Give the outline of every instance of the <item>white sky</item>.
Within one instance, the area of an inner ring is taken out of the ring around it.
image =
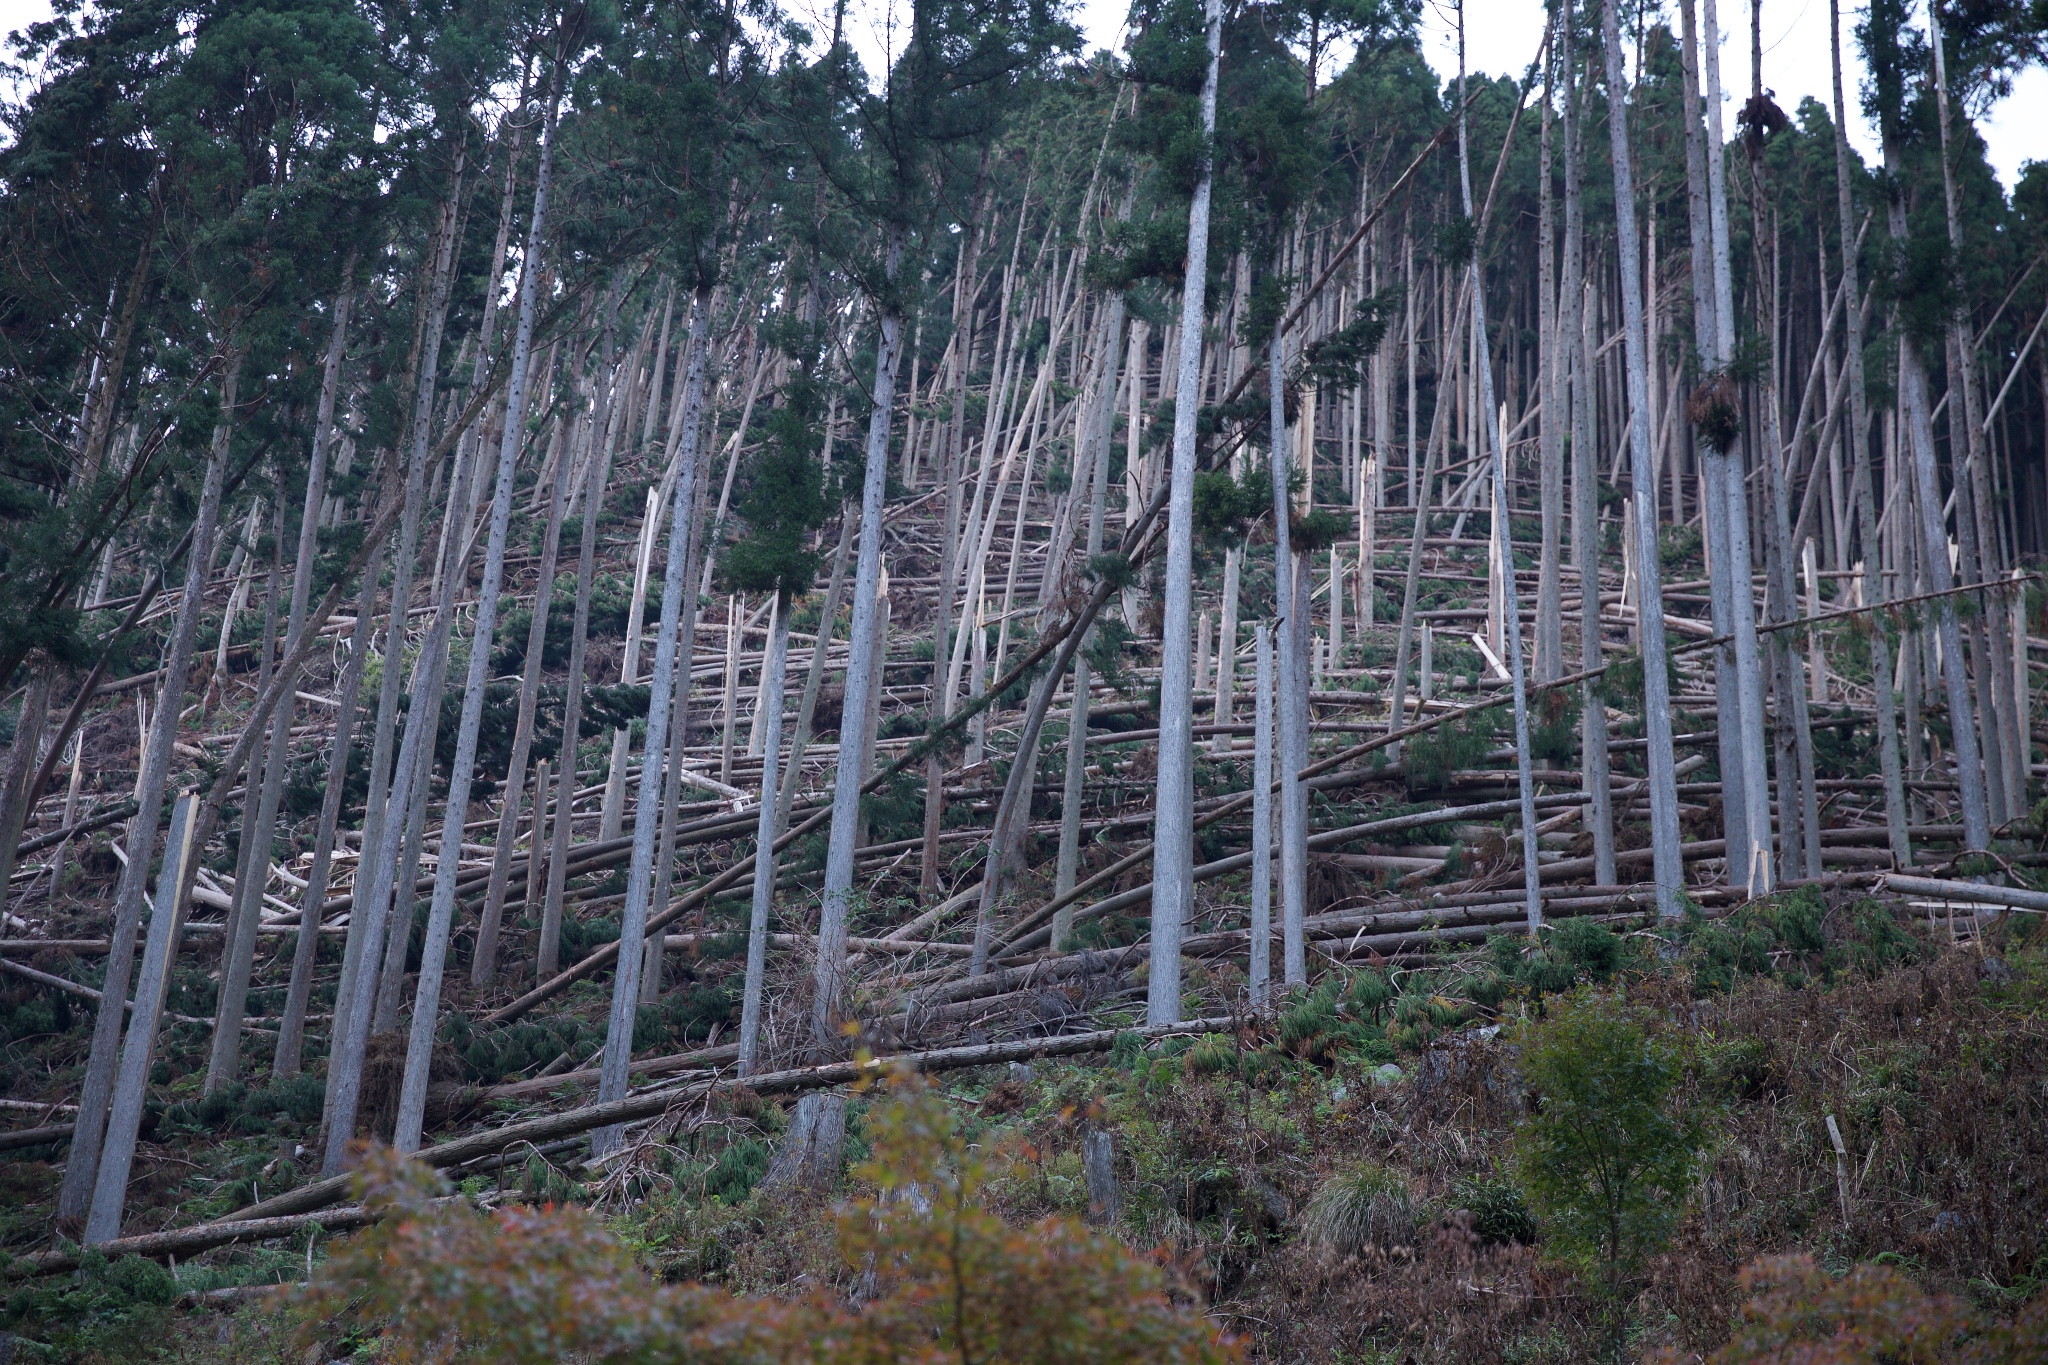
[[[1764,13],[1765,83],[1788,114],[1809,94],[1827,106],[1831,101],[1827,0],[1771,0]],[[2048,159],[2048,70],[2033,66],[2017,77],[2013,93],[1979,123],[1994,169],[2009,190],[2026,160]],[[1519,76],[1536,54],[1545,12],[1540,0],[1468,0],[1468,63],[1473,72]],[[1741,0],[1723,0],[1724,50],[1724,84],[1732,91],[1747,91],[1749,81],[1747,27],[1749,7]],[[1451,0],[1424,0],[1425,53],[1433,66],[1446,77],[1456,71],[1455,18]],[[872,66],[889,46],[885,27],[891,0],[852,0],[849,36]],[[1078,14],[1090,46],[1118,47],[1129,0],[1078,0]],[[1867,159],[1875,159],[1875,133],[1862,122],[1853,85],[1862,77],[1853,42],[1845,30],[1844,55],[1852,141]],[[0,32],[48,17],[49,0],[0,0]],[[815,10],[814,28],[829,29],[830,0],[785,0],[788,8],[801,17]],[[1857,0],[1844,0],[1844,30],[1852,23]],[[1732,134],[1732,104],[1727,111],[1727,130]]]

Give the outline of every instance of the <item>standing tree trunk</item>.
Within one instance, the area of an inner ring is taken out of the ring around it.
[[[128,1028],[83,1240],[89,1246],[119,1237],[134,1152],[144,1109],[155,1037],[167,999],[184,904],[181,894],[188,866],[196,853],[192,840],[200,800],[195,793],[187,792],[179,797],[169,831],[132,1018]]]
[[[1562,673],[1561,571],[1560,564],[1564,490],[1563,413],[1556,287],[1554,201],[1551,153],[1555,74],[1563,65],[1553,48],[1548,64],[1541,122],[1539,198],[1539,313],[1538,400],[1543,409],[1539,425],[1539,497],[1541,525],[1535,628],[1534,674],[1538,682],[1549,682]]]
[[[275,709],[267,752],[261,762],[262,782],[255,781],[259,766],[253,757],[243,805],[241,880],[235,888],[234,908],[223,944],[214,1033],[204,1088],[209,1095],[233,1082],[240,1063],[242,1020],[245,1014],[263,895],[273,861],[275,828],[288,752],[292,708],[289,689],[284,703]],[[268,579],[259,672],[259,692],[271,681],[276,631],[283,530],[282,499],[273,502],[273,552]],[[310,587],[311,556],[302,533],[300,580]],[[293,594],[294,628],[303,621],[304,594],[295,581]],[[293,628],[287,648],[297,643],[297,630]]]
[[[1830,0],[1834,127],[1838,225],[1842,244],[1843,304],[1846,323],[1845,359],[1851,418],[1847,435],[1852,448],[1858,537],[1864,564],[1862,606],[1878,607],[1888,596],[1870,463],[1862,310],[1859,302],[1851,178],[1841,66],[1839,0]],[[1872,628],[1868,637],[1876,705],[1881,774],[1885,790],[1888,842],[1898,867],[1913,866],[1898,734],[1892,654],[1884,628]]]
[[[1117,292],[1107,300],[1102,328],[1103,347],[1095,411],[1091,425],[1087,472],[1090,479],[1089,522],[1086,543],[1087,562],[1092,565],[1103,549],[1110,444],[1113,436],[1126,307],[1124,296]],[[1086,745],[1092,679],[1086,653],[1076,652],[1069,718],[1068,748],[1063,786],[1061,835],[1056,864],[1055,897],[1065,896],[1075,885],[1080,857],[1081,811],[1085,795]],[[1056,914],[1051,943],[1055,951],[1061,950],[1071,929],[1071,906]]]
[[[1576,11],[1571,0],[1560,5],[1567,78],[1561,106],[1566,151],[1563,291],[1558,310],[1558,341],[1566,362],[1555,389],[1560,402],[1569,401],[1572,438],[1573,551],[1580,584],[1581,671],[1589,671],[1602,665],[1596,449],[1593,431],[1592,359],[1587,331],[1583,199],[1584,153],[1582,133],[1587,86],[1580,84]],[[1616,885],[1615,838],[1607,723],[1603,693],[1598,678],[1580,684],[1583,788],[1590,799],[1580,821],[1592,837],[1596,883]]]
[[[560,65],[551,86],[521,281],[519,314],[513,346],[512,375],[498,457],[483,575],[479,588],[465,688],[448,788],[436,872],[416,989],[394,1138],[395,1149],[407,1155],[418,1148],[422,1134],[432,1053],[436,1038],[441,988],[455,905],[455,891],[491,657],[519,451],[523,443],[526,382],[534,324],[538,274],[551,178],[554,115],[560,87]],[[602,497],[605,476],[601,467],[587,493],[582,550],[586,566],[593,550],[597,509]],[[449,564],[451,579],[460,579],[465,557],[459,551]],[[588,592],[588,573],[579,573],[579,616]]]
[[[779,797],[777,768],[780,749],[789,627],[788,591],[778,590],[773,608],[770,635],[764,654],[763,739],[762,778],[739,1043],[738,1074],[745,1078],[757,1070],[767,940],[777,863],[774,855]],[[607,1067],[614,1048],[607,1042]],[[615,1006],[614,1028],[619,1013]]]
[[[1611,99],[1610,138],[1624,322],[1639,609],[1644,685],[1644,713],[1654,871],[1659,918],[1675,918],[1681,914],[1678,897],[1683,886],[1660,570],[1656,529],[1655,483],[1650,444],[1647,363],[1631,157],[1622,93],[1626,90],[1615,0],[1602,0],[1607,84]]]
[[[1256,674],[1249,928],[1248,990],[1253,1008],[1263,1010],[1271,1006],[1271,910],[1272,888],[1271,852],[1273,828],[1271,805],[1274,689],[1273,650],[1269,624],[1261,621],[1255,627]]]
[[[379,814],[381,775],[373,758],[369,803],[378,823],[373,849],[367,822],[350,917],[357,958],[351,963],[346,959],[337,993],[324,1120],[323,1175],[339,1174],[354,1136],[362,1077],[378,990],[379,966],[396,888],[393,876],[415,798],[424,806],[426,795],[420,776],[422,757],[431,762],[431,729],[438,716],[439,676],[445,661],[445,637],[431,632],[415,670],[408,725],[392,766],[391,788]],[[396,715],[396,681],[403,648],[437,380],[439,352],[452,289],[460,216],[462,164],[458,153],[450,195],[444,205],[418,352],[416,400],[408,431],[408,471],[386,653],[384,694],[389,708],[380,705],[380,741],[388,748],[389,725]],[[409,908],[413,887],[402,887]]]
[[[1733,634],[1735,574],[1729,548],[1725,456],[1717,444],[1701,438],[1696,447],[1702,472],[1702,517],[1710,575],[1710,618],[1717,643],[1715,650],[1717,741],[1728,881],[1736,882],[1738,870],[1747,866],[1749,808],[1745,786],[1743,692],[1730,684],[1737,671]],[[1710,220],[1708,152],[1700,115],[1701,96],[1698,69],[1699,28],[1693,0],[1680,0],[1684,29],[1681,57],[1684,90],[1685,134],[1696,350],[1702,369],[1712,374],[1722,367],[1713,263],[1714,232]]]
[[[187,573],[163,670],[154,718],[137,781],[137,813],[128,823],[124,841],[128,854],[117,888],[108,956],[101,987],[102,992],[57,1207],[59,1226],[85,1218],[91,1206],[122,1036],[122,1025],[145,889],[210,567],[213,559],[229,449],[233,435],[243,351],[235,341],[221,384],[220,414],[213,433],[187,559]]]
[[[1504,405],[1496,410],[1485,304],[1483,255],[1476,240],[1470,267],[1473,336],[1479,361],[1480,425],[1492,434],[1491,473],[1493,492],[1490,534],[1501,566],[1500,586],[1505,650],[1509,654],[1522,832],[1526,921],[1533,938],[1543,925],[1525,668],[1510,527],[1511,505],[1506,472],[1507,419]],[[1459,8],[1459,169],[1464,216],[1476,226],[1470,172],[1465,87],[1463,2]],[[1675,863],[1677,853],[1675,788],[1672,795],[1671,853]],[[1648,453],[1644,450],[1637,455],[1639,506]],[[1667,715],[1663,757],[1668,769],[1670,754]],[[1623,172],[1617,168],[1617,197],[1624,193]],[[1654,519],[1654,484],[1650,485],[1650,516]],[[1654,564],[1646,574],[1646,582],[1655,585]],[[1647,437],[1647,411],[1638,414]],[[1656,772],[1655,741],[1652,737],[1652,772]],[[1661,611],[1656,621],[1661,638]],[[1660,600],[1646,595],[1646,603]]]
[[[1180,941],[1193,907],[1193,714],[1191,641],[1193,525],[1202,344],[1213,166],[1206,153],[1190,206],[1179,337],[1168,511],[1160,704],[1158,781],[1154,812],[1154,871],[1147,1023],[1154,1026],[1180,1021]],[[1222,15],[1221,0],[1207,0],[1205,11],[1208,64],[1200,101],[1204,146],[1214,137]],[[1273,353],[1282,354],[1277,334]]]
[[[1746,806],[1740,882],[1755,896],[1769,892],[1773,884],[1773,834],[1764,734],[1763,666],[1759,657],[1755,617],[1747,480],[1739,445],[1721,452],[1719,493],[1725,507],[1725,553],[1716,555],[1716,563],[1726,562],[1730,585],[1729,606],[1734,645],[1734,683],[1740,699],[1742,794]],[[1707,207],[1716,320],[1715,373],[1722,378],[1734,361],[1735,331],[1719,70],[1719,31],[1715,0],[1704,0],[1704,90],[1709,138],[1706,149]]]
[[[901,306],[893,292],[907,244],[908,231],[902,224],[889,225],[885,264],[888,293],[878,306],[880,325],[872,392],[874,405],[867,438],[858,556],[856,564],[850,646],[829,839],[822,893],[813,1003],[812,1049],[820,1058],[836,1048],[843,1005],[846,947],[860,820],[860,737],[869,702],[881,566],[882,515],[886,490],[887,456],[902,328]]]

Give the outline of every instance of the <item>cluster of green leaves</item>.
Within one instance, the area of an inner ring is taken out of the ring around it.
[[[1683,1071],[1679,1051],[1654,1033],[1641,1013],[1618,1001],[1587,993],[1555,1001],[1544,1020],[1525,1026],[1517,1036],[1521,1074],[1536,1098],[1535,1112],[1518,1128],[1514,1143],[1517,1176],[1542,1221],[1547,1245],[1597,1270],[1609,1290],[1616,1290],[1664,1243],[1682,1211],[1707,1134],[1699,1117],[1677,1113],[1673,1097]]]
[[[252,1135],[277,1132],[298,1134],[320,1119],[325,1090],[319,1077],[302,1072],[292,1077],[274,1078],[264,1085],[252,1087],[239,1080],[198,1098],[172,1105],[164,1112],[159,1130],[167,1133],[175,1130],[228,1132]]]
[[[1498,741],[1503,716],[1497,708],[1454,717],[1405,741],[1402,754],[1404,776],[1410,793],[1434,790],[1441,786],[1452,771],[1475,766]]]
[[[1794,988],[1813,980],[1827,985],[1846,973],[1873,979],[1892,968],[1918,961],[1926,954],[1923,944],[1910,933],[1893,909],[1877,901],[1865,898],[1833,912],[1813,888],[1799,888],[1777,897],[1744,905],[1723,920],[1690,919],[1685,932],[1686,958],[1696,988],[1704,993],[1730,990],[1743,977],[1775,978]]]

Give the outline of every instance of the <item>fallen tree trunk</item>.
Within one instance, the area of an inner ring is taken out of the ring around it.
[[[1883,876],[1880,888],[1907,895],[1933,898],[2038,913],[2048,913],[2048,893],[2015,888],[1910,876],[1893,873]]]
[[[331,1233],[367,1226],[375,1217],[361,1205],[348,1205],[314,1214],[226,1220],[183,1229],[119,1238],[97,1244],[92,1250],[109,1258],[132,1254],[158,1259],[191,1254],[236,1242],[273,1240],[294,1235],[314,1224]],[[7,1269],[12,1278],[75,1270],[80,1263],[78,1250],[62,1248],[17,1258]]]
[[[720,1078],[532,1118],[421,1149],[414,1158],[442,1170],[524,1143],[538,1144],[608,1126],[636,1122],[661,1115],[678,1102],[700,1099],[718,1091],[748,1090],[762,1095],[799,1093],[881,1078],[898,1069],[929,1073],[1050,1056],[1067,1056],[1108,1049],[1123,1030],[1099,1030],[1073,1035],[1032,1038],[857,1059],[763,1074],[748,1079]],[[353,1177],[344,1175],[316,1181],[244,1208],[236,1222],[273,1218],[324,1208],[346,1195]],[[1234,1028],[1237,1019],[1214,1017],[1134,1031],[1146,1039]]]

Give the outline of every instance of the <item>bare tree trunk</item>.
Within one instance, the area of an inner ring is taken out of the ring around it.
[[[1983,724],[1983,749],[1994,779],[1989,785],[1990,817],[1995,824],[2023,817],[2030,741],[2026,717],[2019,711],[2011,673],[1991,661],[2014,657],[2006,613],[1989,608],[1989,598],[1979,597],[1987,606],[1974,624],[1983,665],[1978,672],[1990,691]],[[1954,479],[1960,492],[1966,485],[1972,517],[1963,527],[1975,533],[1979,581],[2001,580],[2005,577],[1994,514],[1991,468],[1969,320],[1960,294],[1950,324],[1951,420],[1964,427],[1965,472]],[[1945,216],[1951,257],[1961,261],[1965,249],[1950,141],[1950,117],[1944,39],[1938,12],[1932,12],[1928,24],[1934,57],[1936,94],[1943,174]],[[1951,462],[1957,446],[1951,439]]]
[[[309,1008],[318,954],[319,929],[330,880],[363,677],[370,640],[378,580],[382,564],[381,551],[373,550],[356,611],[356,622],[337,702],[335,729],[308,882],[301,896],[300,928],[273,1063],[273,1075],[281,1078],[296,1075],[301,1068],[306,1014]]]
[[[1865,606],[1874,607],[1885,601],[1887,592],[1869,454],[1869,423],[1864,370],[1862,313],[1859,302],[1851,188],[1840,55],[1839,0],[1830,0],[1832,74],[1838,221],[1843,250],[1843,286],[1846,327],[1845,363],[1851,415],[1848,437],[1853,453],[1858,538],[1865,568],[1862,578]],[[1868,632],[1877,715],[1880,764],[1886,799],[1886,822],[1891,852],[1898,867],[1913,866],[1899,745],[1892,656],[1885,630],[1878,628]]]
[[[1504,646],[1509,656],[1521,816],[1527,924],[1533,936],[1543,925],[1534,797],[1533,761],[1530,750],[1527,686],[1510,527],[1511,502],[1506,470],[1507,419],[1504,405],[1496,410],[1485,304],[1483,254],[1476,248],[1470,264],[1473,319],[1481,396],[1481,426],[1493,418],[1491,470],[1493,493],[1490,535],[1498,554],[1505,631]],[[1459,151],[1461,195],[1466,219],[1474,220],[1464,85],[1464,14],[1462,0],[1459,9]],[[1649,451],[1639,448],[1636,461],[1639,515],[1643,496],[1642,480],[1648,468]],[[1671,791],[1671,856],[1677,866],[1676,788]],[[1631,394],[1645,403],[1638,419],[1647,444],[1647,400],[1637,384]],[[1654,562],[1644,576],[1653,591],[1645,596],[1645,604],[1661,602],[1654,594]],[[1622,169],[1617,165],[1617,199],[1628,193]],[[1663,755],[1668,773],[1670,754],[1667,714]],[[1654,524],[1654,481],[1648,490],[1650,515]],[[1656,772],[1656,741],[1653,736],[1651,769]],[[1647,626],[1645,658],[1650,657]],[[1622,89],[1618,81],[1611,81],[1610,89]],[[1661,609],[1656,626],[1661,637]],[[1555,574],[1554,552],[1549,558]]]
[[[191,843],[200,799],[189,791],[179,796],[172,819],[133,1011],[127,1031],[83,1240],[89,1246],[119,1237],[134,1152],[143,1115],[156,1032],[166,1003],[184,903],[180,894],[188,864],[197,854]],[[103,1003],[111,1001],[119,1014],[121,999],[103,995]]]
[[[148,870],[173,757],[173,749],[216,539],[228,455],[234,428],[243,350],[235,341],[221,384],[220,416],[214,430],[197,509],[185,583],[162,672],[155,715],[137,781],[137,814],[130,820],[124,838],[128,857],[119,881],[102,992],[56,1213],[60,1226],[85,1218],[92,1202],[121,1042],[125,999],[128,992]]]
[[[1256,675],[1250,889],[1248,987],[1253,1008],[1263,1010],[1271,1006],[1271,925],[1273,821],[1271,807],[1274,689],[1273,650],[1269,624],[1261,621],[1255,625]]]
[[[1580,585],[1581,671],[1590,671],[1602,665],[1596,449],[1593,431],[1592,360],[1587,332],[1583,198],[1584,152],[1582,134],[1586,90],[1577,77],[1580,47],[1574,3],[1564,0],[1561,9],[1565,57],[1561,64],[1567,75],[1562,110],[1566,148],[1564,266],[1557,340],[1567,362],[1553,389],[1561,403],[1569,399],[1573,466],[1573,549]],[[1598,884],[1616,885],[1615,840],[1606,711],[1599,680],[1589,679],[1580,685],[1582,764],[1582,785],[1590,799],[1580,821],[1591,836]]]
[[[1966,848],[1975,851],[1988,850],[1990,834],[1983,767],[1978,746],[1953,589],[1954,585],[1942,512],[1925,372],[1917,343],[1902,335],[1898,347],[1900,417],[1910,449],[1911,475],[1920,523],[1922,564],[1930,591],[1942,594],[1933,605],[1941,650],[1940,669],[1946,686]],[[1910,235],[1902,197],[1888,197],[1889,228],[1896,247],[1902,250]],[[1896,178],[1904,174],[1902,152],[1893,136],[1885,136],[1883,149],[1887,172]]]
[[[281,1077],[297,1074],[304,1022],[317,955],[319,928],[341,799],[369,629],[369,612],[375,600],[377,555],[373,549],[372,572],[365,580],[349,661],[345,671],[335,719],[335,735],[309,883],[301,899],[300,932],[273,1062],[273,1074]],[[300,525],[286,652],[289,656],[303,636],[318,548],[318,534],[340,377],[354,295],[355,260],[352,256],[344,272],[343,286],[333,305],[334,324],[324,365]],[[288,742],[290,703],[281,701],[278,709]],[[274,735],[272,761],[282,767],[279,746]]]
[[[657,629],[655,668],[650,684],[650,726],[655,690],[674,699],[663,720],[667,730],[667,771],[662,787],[661,824],[649,872],[647,916],[656,921],[665,912],[672,878],[677,796],[684,750],[688,739],[688,707],[694,651],[695,599],[686,592],[696,567],[693,557],[701,535],[697,522],[703,484],[699,474],[704,389],[713,288],[702,284],[694,293],[678,410],[670,435],[674,484],[669,556],[664,567],[661,617]],[[652,1004],[665,952],[665,936],[657,931],[649,937],[644,929],[642,1001]],[[669,641],[669,682],[662,683],[662,640]],[[650,727],[647,753],[661,753]],[[641,814],[636,812],[635,836],[637,853]],[[680,533],[685,543],[679,553],[673,543]],[[676,583],[674,604],[670,599],[670,582]],[[647,780],[643,761],[643,792]]]
[[[1106,300],[1101,330],[1102,346],[1095,410],[1092,415],[1087,472],[1090,482],[1086,559],[1091,565],[1103,551],[1110,446],[1113,436],[1126,307],[1121,292]],[[1086,654],[1077,652],[1074,668],[1063,792],[1061,835],[1056,864],[1055,896],[1067,894],[1075,884],[1080,856],[1081,810],[1085,795],[1086,745],[1092,679]],[[1052,943],[1055,950],[1060,950],[1071,927],[1070,909],[1064,922],[1056,915]],[[1225,683],[1219,678],[1219,696],[1226,696]]]
[[[1746,805],[1741,881],[1754,895],[1768,892],[1773,886],[1772,848],[1774,840],[1769,805],[1769,775],[1764,753],[1763,671],[1756,636],[1747,482],[1739,447],[1721,453],[1720,495],[1726,510],[1725,553],[1715,559],[1726,562],[1730,585],[1729,606],[1734,645],[1734,683],[1740,699],[1742,792]],[[1715,0],[1704,0],[1704,88],[1709,136],[1706,163],[1716,326],[1715,372],[1725,371],[1734,360],[1735,324],[1729,256],[1730,251],[1719,72],[1719,31]]]
[[[850,634],[851,649],[840,730],[840,746],[821,905],[813,1007],[812,1047],[822,1057],[837,1046],[843,1006],[845,960],[855,855],[858,845],[860,770],[856,757],[862,720],[868,709],[881,565],[882,514],[886,489],[887,455],[902,327],[899,305],[890,301],[880,304],[880,333],[872,392],[874,407],[868,433],[859,543]],[[905,228],[891,224],[884,272],[893,287],[908,242]]]
[[[420,1147],[431,1062],[438,1026],[440,996],[455,907],[455,890],[491,660],[518,458],[524,435],[525,373],[530,356],[536,299],[525,283],[529,269],[538,271],[552,169],[552,125],[544,133],[521,285],[521,302],[512,355],[516,386],[509,393],[497,462],[483,575],[478,592],[468,668],[446,800],[436,872],[417,983],[394,1137],[395,1150],[408,1154]],[[579,585],[579,617],[585,612],[598,511],[603,495],[611,446],[607,443],[586,494]],[[463,557],[459,552],[450,565],[452,580],[461,578]],[[550,92],[550,111],[554,108],[560,83],[558,75]]]
[[[811,739],[816,707],[838,612],[844,600],[845,572],[858,510],[849,507],[842,509],[841,521],[826,593],[800,703],[787,769],[794,776],[778,790],[777,834],[788,825],[801,774],[801,764]],[[936,864],[937,833],[932,818],[933,807],[927,802],[926,846],[935,871]],[[935,757],[930,761],[943,762]]]
[[[1656,528],[1655,483],[1651,462],[1646,354],[1631,157],[1623,105],[1618,100],[1610,111],[1610,143],[1614,178],[1619,273],[1621,277],[1630,422],[1630,436],[1644,682],[1644,712],[1654,870],[1660,918],[1673,918],[1681,914],[1678,897],[1683,886],[1660,573]],[[1608,91],[1618,96],[1626,88],[1614,0],[1604,0],[1602,17]],[[1529,854],[1532,888],[1535,875],[1532,831]],[[1525,827],[1533,831],[1532,812],[1524,810]]]
[[[1562,673],[1561,587],[1560,548],[1563,514],[1563,417],[1565,405],[1561,393],[1557,317],[1553,175],[1551,170],[1552,110],[1556,72],[1562,64],[1553,49],[1546,72],[1546,90],[1542,108],[1539,163],[1539,314],[1538,401],[1543,406],[1539,427],[1539,496],[1541,527],[1535,624],[1534,674],[1538,682],[1549,682]]]
[[[260,762],[252,757],[244,796],[240,872],[222,952],[214,1032],[204,1090],[209,1095],[233,1082],[240,1063],[241,1037],[263,897],[274,855],[274,834],[284,769],[289,756],[290,721],[293,708],[288,698],[274,713],[267,753]],[[259,650],[259,691],[268,686],[272,672],[277,623],[283,532],[282,499],[273,501],[273,550],[268,576],[262,638]],[[303,617],[300,591],[294,586],[294,603]],[[309,585],[311,565],[307,563],[305,578]]]
[[[543,674],[547,624],[551,609],[567,490],[568,460],[557,461],[553,492],[549,500],[539,568],[523,664],[521,694],[494,852],[493,868],[480,921],[471,974],[472,984],[481,987],[495,979],[504,910],[509,892],[510,871]],[[547,801],[545,777],[535,778],[534,832],[529,849],[528,901],[532,898],[533,873],[542,860],[541,815]]]
[[[761,791],[739,1043],[738,1075],[751,1076],[758,1068],[758,1050],[767,941],[776,870],[774,851],[779,799],[777,768],[780,748],[789,626],[788,593],[779,589],[773,608],[769,642],[764,653],[764,728]],[[607,1060],[613,1050],[608,1041]]]
[[[1198,452],[1196,448],[1213,166],[1205,159],[1190,204],[1178,352],[1164,582],[1164,632],[1161,669],[1158,782],[1154,811],[1154,873],[1147,1020],[1153,1026],[1181,1019],[1180,941],[1193,908],[1193,775],[1191,622],[1193,587],[1193,502]],[[1204,146],[1215,129],[1222,9],[1220,0],[1207,0],[1205,7],[1208,62],[1201,98]],[[1275,468],[1282,468],[1276,446]],[[1282,353],[1276,336],[1275,356]]]
[[[355,963],[346,961],[336,1000],[334,1038],[329,1059],[322,1174],[338,1175],[354,1137],[362,1076],[379,985],[379,968],[396,888],[392,874],[415,798],[424,806],[427,795],[419,778],[422,756],[431,762],[431,729],[438,715],[439,674],[445,663],[445,637],[430,636],[415,669],[408,724],[394,763],[390,795],[384,800],[374,850],[367,835],[355,882],[351,927],[361,922]],[[441,338],[450,299],[459,233],[462,165],[458,154],[452,189],[443,210],[419,351],[416,399],[408,433],[409,463],[386,658],[385,698],[395,719],[397,674],[402,660],[418,522],[428,456]],[[375,816],[382,793],[374,761],[369,802]],[[404,885],[409,910],[412,884]],[[380,730],[389,722],[380,714]]]

